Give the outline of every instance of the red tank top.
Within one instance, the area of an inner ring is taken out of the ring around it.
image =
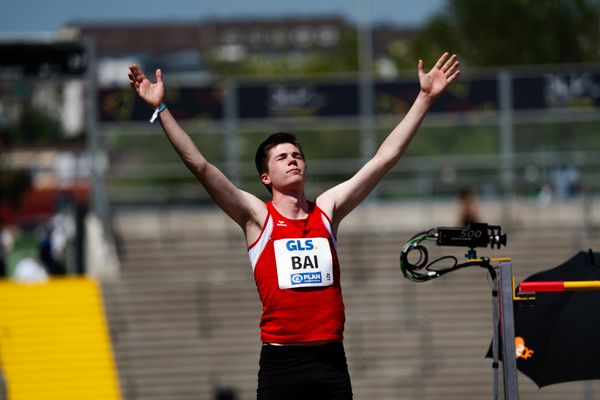
[[[271,202],[267,202],[268,214],[259,237],[248,249],[257,288],[263,307],[263,311],[260,325],[262,341],[268,343],[304,343],[320,341],[339,341],[343,339],[343,333],[345,317],[340,282],[340,269],[330,219],[313,203],[309,203],[309,215],[304,219],[297,220],[286,218],[277,211]]]

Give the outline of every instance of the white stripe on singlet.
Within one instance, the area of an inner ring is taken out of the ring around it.
[[[321,213],[321,217],[322,221],[328,232],[332,241],[334,248],[337,248],[337,244],[336,239],[333,233],[331,225],[329,220],[325,215],[324,213]]]
[[[273,220],[271,215],[269,215],[267,222],[264,228],[258,241],[248,250],[253,272],[261,255],[267,245],[273,230]]]

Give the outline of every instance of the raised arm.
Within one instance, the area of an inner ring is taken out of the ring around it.
[[[217,168],[212,164],[208,162],[186,132],[182,129],[168,109],[164,109],[157,115],[161,125],[168,139],[184,163],[204,187],[215,203],[239,225],[240,225],[246,234],[248,242],[253,242],[258,235],[267,213],[264,203],[253,195],[239,189]],[[151,82],[137,65],[130,65],[129,72],[130,85],[137,94],[151,107],[155,109],[164,101],[164,86],[161,69],[156,70],[156,83]]]
[[[457,56],[444,53],[428,73],[424,71],[423,60],[418,61],[418,73],[420,85],[420,91],[415,101],[405,116],[386,138],[376,153],[353,177],[325,192],[316,199],[319,207],[329,214],[336,229],[343,218],[367,197],[386,173],[396,164],[407,148],[422,122],[433,102],[459,74]]]

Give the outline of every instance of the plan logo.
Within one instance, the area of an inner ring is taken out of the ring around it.
[[[291,282],[292,286],[296,285],[309,284],[318,284],[322,283],[322,279],[321,272],[307,272],[305,273],[299,273],[291,275]]]

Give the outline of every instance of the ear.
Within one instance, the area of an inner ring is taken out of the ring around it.
[[[260,178],[261,182],[265,185],[270,185],[271,183],[270,177],[269,176],[267,172],[264,172],[260,174]]]

